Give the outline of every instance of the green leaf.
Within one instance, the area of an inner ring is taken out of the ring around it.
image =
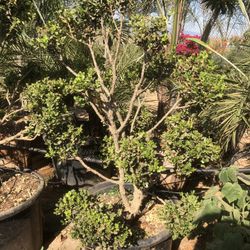
[[[230,168],[226,168],[222,169],[220,173],[219,172],[219,177],[220,181],[224,184],[228,182],[237,182],[237,173],[238,171],[236,167],[232,166],[228,167]]]
[[[205,199],[213,198],[215,195],[219,190],[219,186],[214,186],[212,187],[207,191],[205,195]]]
[[[195,219],[195,223],[199,222],[200,221],[212,221],[216,218],[221,214],[221,210],[218,206],[217,202],[208,200],[206,201],[204,201],[203,205],[196,217]]]
[[[248,195],[247,191],[243,190],[242,193],[241,197],[240,198],[239,200],[238,198],[237,206],[242,209],[243,209],[246,204],[246,200]]]
[[[239,184],[237,183],[231,184],[233,183],[226,183],[223,187],[221,191],[225,198],[229,203],[231,203],[239,199],[240,199],[241,196],[243,191]]]

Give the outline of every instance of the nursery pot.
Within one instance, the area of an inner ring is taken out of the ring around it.
[[[138,242],[136,246],[133,246],[122,250],[148,250],[152,249],[157,250],[171,250],[172,248],[172,240],[170,231],[166,230],[164,230],[157,235],[140,240]],[[88,190],[92,194],[100,194],[108,191],[115,187],[116,185],[107,181],[97,184]],[[132,189],[132,185],[130,184],[126,184],[126,189]]]
[[[43,189],[44,185],[44,181],[41,176],[36,173],[30,173],[33,177],[38,179],[39,181],[37,189],[30,198],[16,206],[1,212],[0,213],[0,250],[40,250],[42,246],[43,237],[42,228],[42,220],[40,206],[39,201],[39,197]],[[16,174],[16,172],[11,171],[10,175]]]
[[[53,159],[53,164],[56,170],[57,176],[62,182],[63,183],[69,186],[81,187],[89,184],[88,175],[86,171],[78,160],[74,160],[58,161],[57,159]],[[99,151],[97,146],[93,144],[94,145],[87,145],[80,149],[80,155],[83,160],[92,166],[97,167],[102,164],[102,160],[98,159],[98,155]]]

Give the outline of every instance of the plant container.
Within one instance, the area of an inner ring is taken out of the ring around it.
[[[36,189],[30,198],[19,204],[6,210],[0,212],[0,250],[40,250],[42,246],[43,241],[42,220],[41,211],[39,201],[39,197],[44,187],[44,181],[42,177],[36,173],[25,173],[25,175],[32,175],[33,177],[38,179]],[[14,171],[9,171],[1,175],[2,181],[6,181],[6,177],[7,175],[7,180],[17,173]],[[23,176],[23,173],[19,174]]]

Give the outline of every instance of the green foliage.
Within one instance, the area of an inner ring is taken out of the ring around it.
[[[161,138],[161,142],[165,158],[165,159],[169,161],[175,166],[177,174],[184,175],[189,175],[193,172],[198,168],[204,168],[210,165],[215,164],[219,161],[220,153],[220,147],[214,144],[211,139],[203,136],[199,131],[195,129],[193,121],[191,118],[185,120],[185,116],[181,112],[173,115],[168,118],[166,122],[167,127],[167,131],[162,134]]]
[[[249,64],[250,44],[250,35],[249,31],[246,31],[243,35],[240,40],[233,42],[233,45],[229,52],[227,56],[228,60],[229,60],[233,63],[239,68],[248,76],[250,75],[249,68]]]
[[[250,223],[250,200],[249,191],[241,187],[238,182],[237,173],[237,168],[232,166],[222,170],[219,175],[219,178],[221,182],[221,186],[212,187],[206,194],[199,213],[198,220],[202,221],[213,222],[216,218],[218,222],[215,226],[214,224],[213,232],[214,240],[208,245],[208,249],[235,249],[235,245],[239,249],[248,249],[250,245],[250,229],[249,231]]]
[[[179,239],[190,235],[191,232],[195,229],[197,225],[194,223],[195,215],[198,211],[200,208],[200,203],[198,199],[194,194],[194,193],[189,194],[185,194],[181,193],[181,199],[179,200],[175,203],[171,201],[167,201],[160,215],[161,218],[163,219],[166,226],[171,232],[174,240],[179,238]]]
[[[225,75],[216,72],[217,67],[213,60],[209,58],[209,54],[206,52],[202,52],[197,55],[186,57],[179,57],[177,61],[175,69],[171,75],[171,79],[173,83],[177,87],[178,91],[184,99],[185,103],[189,104],[192,109],[196,109],[196,112],[200,112],[202,110],[208,105],[214,102],[223,98],[226,89],[227,89],[225,81]]]
[[[220,1],[212,0],[202,0],[202,3],[207,7],[205,8],[210,9],[214,12],[218,11],[221,14],[226,14],[232,15],[236,8],[237,4],[237,0],[218,0]]]
[[[156,17],[140,15],[135,15],[133,16],[132,16],[130,21],[130,25],[132,28],[132,33],[133,39],[137,45],[141,47],[146,51],[150,51],[154,52],[162,50],[165,46],[169,44],[168,38],[166,30],[166,18],[164,17]]]
[[[152,111],[146,108],[148,107],[143,106],[140,111],[140,113],[137,118],[135,122],[134,131],[136,133],[140,133],[140,132],[149,130],[153,125],[156,118]]]
[[[5,39],[9,38],[8,39],[13,42],[18,34],[16,33],[21,31],[20,26],[22,26],[23,22],[28,21],[30,17],[31,19],[32,2],[31,0],[25,1],[17,0],[13,1],[9,0],[2,0],[0,4],[0,45]]]
[[[105,140],[106,144],[103,147],[103,153],[105,160],[105,164],[109,165],[112,163],[116,168],[120,168],[124,169],[126,181],[135,185],[141,188],[147,188],[149,184],[150,178],[154,173],[158,173],[164,170],[164,169],[159,163],[157,156],[156,144],[151,140],[147,138],[145,134],[138,134],[140,135],[123,137],[119,142],[119,151],[116,150],[111,138],[106,138]]]
[[[209,118],[215,125],[218,129],[218,133],[217,133],[220,143],[226,150],[231,147],[235,148],[240,139],[244,133],[246,129],[250,127],[250,86],[248,81],[237,75],[234,73],[229,73],[230,81],[228,84],[227,90],[224,95],[223,99],[219,100],[215,102],[205,109],[202,115]]]
[[[48,156],[51,157],[58,156],[64,159],[76,154],[80,145],[84,144],[84,139],[82,135],[82,127],[75,126],[73,118],[73,114],[71,110],[73,106],[82,105],[86,104],[86,90],[90,91],[98,85],[95,80],[92,69],[85,73],[80,72],[74,80],[68,81],[60,79],[58,80],[54,80],[44,79],[28,86],[23,95],[23,97],[26,103],[26,109],[31,113],[29,121],[29,127],[30,133],[37,135],[43,135],[45,141],[48,146]]]
[[[101,34],[101,31],[103,24],[106,28],[108,25],[111,29],[115,28],[113,23],[114,19],[114,15],[119,12],[125,15],[128,11],[132,9],[136,1],[132,0],[106,0],[102,1],[96,0],[83,0],[76,3],[73,7],[63,8],[57,12],[57,17],[54,22],[47,23],[42,32],[40,33],[41,37],[37,41],[47,44],[49,41],[51,46],[53,43],[57,43],[57,45],[62,45],[63,41],[62,39],[68,36],[79,42],[86,42],[91,39]],[[116,20],[115,21],[117,26],[119,22]]]
[[[55,212],[57,215],[61,215],[64,219],[64,225],[73,222],[72,237],[81,240],[84,247],[92,248],[99,247],[102,249],[116,249],[125,248],[131,244],[132,240],[132,232],[122,219],[122,209],[113,205],[107,205],[99,202],[97,197],[89,194],[87,191],[83,189],[79,191],[74,190],[67,193],[58,203]]]
[[[238,143],[243,135],[246,129],[250,127],[250,119],[249,98],[250,94],[249,75],[249,35],[247,31],[243,38],[235,42],[234,46],[230,46],[230,50],[226,58],[215,52],[218,55],[223,59],[220,62],[222,72],[226,72],[227,77],[226,81],[227,87],[222,99],[219,99],[207,106],[202,115],[213,122],[214,126],[218,129],[216,136],[225,151],[236,148]]]

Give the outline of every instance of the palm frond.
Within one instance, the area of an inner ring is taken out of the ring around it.
[[[250,117],[250,106],[249,102],[250,94],[250,89],[244,84],[240,84],[231,86],[230,91],[223,100],[219,101],[215,103],[204,111],[202,115],[205,116],[210,117],[211,121],[218,126],[219,131],[218,138],[222,145],[226,150],[231,146],[236,147],[239,140],[245,131],[249,127]]]

